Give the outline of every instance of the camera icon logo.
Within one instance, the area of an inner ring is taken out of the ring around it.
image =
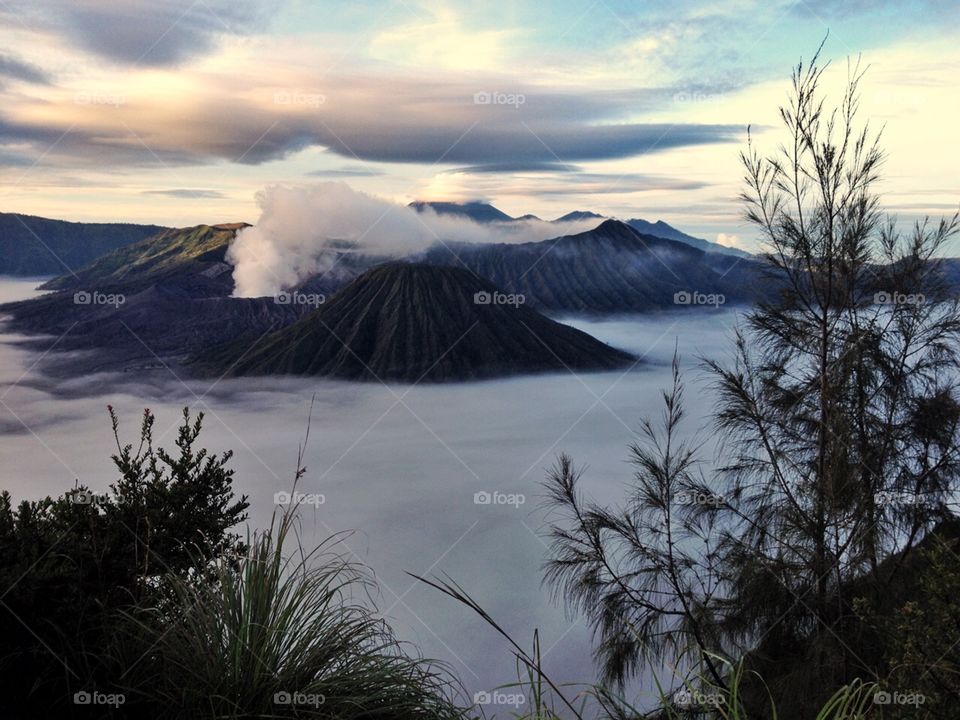
[[[680,291],[675,293],[673,297],[674,304],[683,305],[687,305],[691,304],[692,298],[691,294],[687,291]]]
[[[480,291],[475,293],[473,297],[474,304],[481,305],[488,305],[492,303],[492,296],[490,292],[484,291]]]
[[[92,702],[92,696],[89,692],[85,691],[79,691],[73,694],[73,700],[74,704],[81,705],[90,705]]]
[[[474,494],[474,504],[481,505],[488,505],[492,503],[492,493],[485,491],[480,491]]]

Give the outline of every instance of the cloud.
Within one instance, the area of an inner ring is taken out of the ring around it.
[[[47,84],[51,81],[49,75],[42,69],[32,64],[23,61],[6,54],[0,54],[0,76],[37,84]]]
[[[473,174],[496,173],[545,172],[579,172],[581,167],[560,162],[542,161],[535,162],[523,161],[505,161],[503,162],[481,164],[452,169],[448,172]]]
[[[541,92],[529,88],[525,106],[519,108],[497,107],[474,103],[474,86],[447,80],[428,84],[401,77],[337,78],[323,87],[323,103],[295,103],[290,98],[319,97],[308,79],[296,84],[277,85],[274,79],[208,77],[204,84],[171,75],[154,76],[149,87],[128,78],[123,84],[109,82],[62,90],[42,101],[27,99],[10,107],[6,116],[0,116],[0,137],[11,142],[36,142],[39,155],[56,142],[57,157],[73,155],[94,164],[208,163],[223,160],[253,165],[282,158],[314,145],[351,160],[400,163],[543,167],[661,152],[674,148],[735,141],[743,133],[739,124],[622,122],[624,117],[643,111],[645,94],[583,92],[576,90]]]
[[[359,177],[377,177],[385,175],[383,171],[365,166],[357,165],[346,165],[338,168],[328,169],[320,169],[311,171],[305,174],[314,177],[334,178]]]
[[[741,249],[745,249],[744,245],[738,235],[727,233],[718,233],[716,237],[716,243],[725,247]]]
[[[292,288],[316,274],[332,270],[336,262],[330,252],[332,243],[352,245],[357,251],[372,255],[403,256],[423,249],[437,242],[529,242],[583,231],[599,225],[598,219],[561,223],[550,223],[540,220],[480,224],[458,216],[417,210],[357,191],[342,182],[328,182],[307,186],[271,186],[257,194],[262,213],[255,225],[239,232],[226,257],[234,266],[235,295],[241,297],[267,296]]]
[[[427,191],[429,195],[465,201],[481,194],[491,197],[521,196],[526,197],[569,197],[572,203],[576,204],[576,198],[591,195],[611,195],[661,191],[676,192],[696,190],[709,186],[707,182],[667,175],[630,172],[589,172],[575,170],[567,173],[531,174],[507,177],[482,173],[476,175],[462,170],[438,174],[432,179]]]
[[[213,190],[181,188],[175,188],[171,189],[146,190],[141,193],[145,195],[159,195],[182,199],[222,199],[226,197],[223,193]]]
[[[824,19],[843,19],[866,13],[875,13],[885,11],[894,11],[899,14],[905,11],[923,17],[928,21],[933,21],[941,14],[956,13],[956,3],[952,0],[915,0],[906,3],[901,0],[846,0],[842,4],[829,0],[806,0],[790,7],[793,14],[804,15],[815,14]]]
[[[417,15],[410,23],[391,26],[375,35],[368,46],[372,57],[402,65],[416,65],[462,71],[484,69],[489,70],[500,69],[516,44],[520,31],[513,28],[483,29],[474,25],[467,26],[451,8],[417,3],[412,3]]]
[[[68,42],[88,52],[115,62],[154,66],[173,65],[210,51],[220,36],[244,34],[263,25],[267,16],[259,2],[234,2],[230,0],[165,0],[161,3],[154,0],[49,0],[39,4],[28,0],[12,0],[4,4],[9,20],[19,20],[22,24],[56,34]]]

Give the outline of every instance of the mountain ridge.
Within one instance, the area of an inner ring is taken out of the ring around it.
[[[128,223],[89,223],[68,221],[18,213],[0,213],[0,274],[33,277],[56,275],[79,268],[108,253],[167,229],[163,226]]]
[[[355,380],[394,380],[403,382],[477,380],[532,372],[610,370],[636,362],[632,355],[610,347],[587,334],[541,315],[464,269],[394,261],[374,268],[352,281],[328,302],[293,324],[267,336],[251,347],[235,343],[195,357],[195,366],[205,372],[233,375],[289,374],[324,376]]]

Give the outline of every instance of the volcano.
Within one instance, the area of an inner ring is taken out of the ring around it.
[[[630,365],[635,358],[576,329],[554,321],[523,304],[523,297],[505,294],[489,282],[461,268],[389,262],[359,276],[327,302],[298,321],[259,340],[252,346],[237,342],[214,349],[195,359],[198,370],[230,375],[261,375],[290,374],[335,377],[356,380],[390,380],[408,382],[438,382],[481,379],[533,372],[607,370]]]

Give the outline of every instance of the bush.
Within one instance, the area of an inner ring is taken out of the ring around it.
[[[155,717],[198,718],[221,717],[240,718],[292,717],[317,718],[457,718],[463,716],[451,700],[454,683],[427,662],[408,655],[386,625],[365,602],[372,586],[367,572],[330,550],[337,537],[306,554],[299,546],[293,555],[284,554],[294,527],[294,515],[286,513],[275,519],[276,526],[253,539],[251,549],[236,560],[222,558],[210,582],[199,583],[175,576],[170,578],[176,598],[171,614],[156,609],[151,616],[134,617],[143,643],[153,648],[129,691],[162,711]]]
[[[8,492],[0,493],[0,709],[5,717],[37,717],[55,708],[74,708],[73,694],[107,687],[115,673],[108,659],[118,636],[122,611],[135,606],[148,607],[160,605],[167,590],[164,579],[192,575],[226,552],[242,548],[238,537],[228,530],[246,517],[247,498],[233,499],[229,452],[216,457],[193,447],[202,427],[202,413],[193,421],[185,408],[174,455],[153,447],[153,414],[144,411],[138,446],[120,444],[117,415],[109,408],[117,450],[112,459],[121,477],[108,494],[98,495],[82,484],[60,497],[21,502],[15,509]]]

